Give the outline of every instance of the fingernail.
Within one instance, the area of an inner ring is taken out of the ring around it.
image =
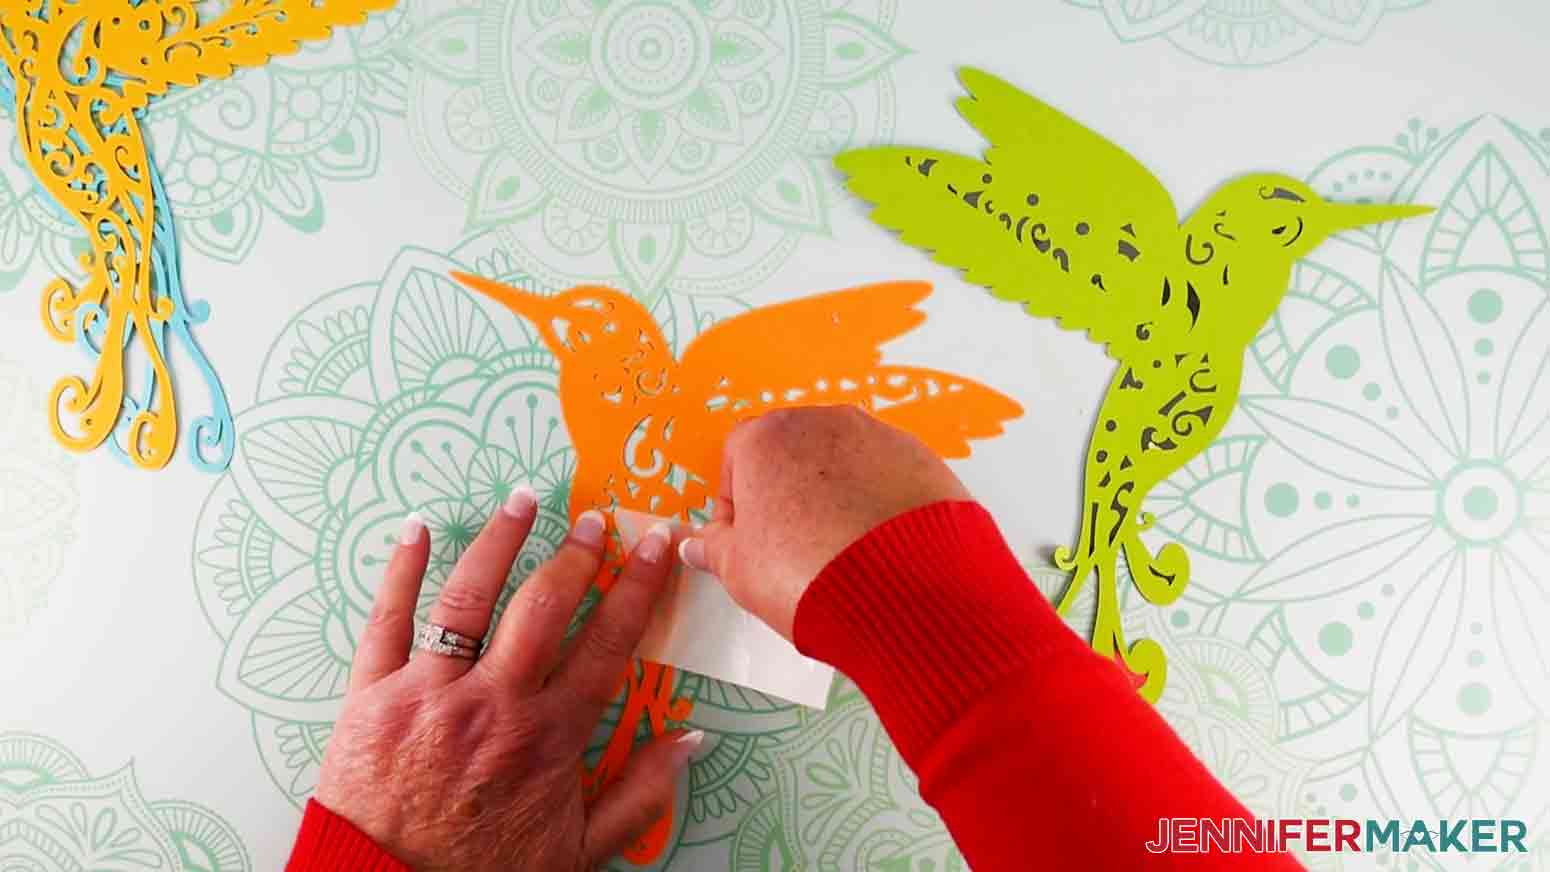
[[[419,513],[412,510],[402,521],[399,533],[399,543],[403,546],[411,546],[417,544],[425,533],[425,525]]]
[[[678,549],[679,556],[683,563],[692,569],[706,572],[710,570],[703,540],[696,538],[688,538],[681,542]]]
[[[606,522],[601,512],[594,510],[588,510],[578,517],[573,528],[572,535],[580,544],[595,548],[601,546],[606,526]]]
[[[636,550],[639,557],[646,562],[655,563],[662,559],[670,546],[671,538],[671,528],[666,523],[658,522],[648,529],[646,535],[638,544]]]
[[[705,737],[704,731],[696,729],[685,733],[674,740],[672,751],[673,755],[673,762],[676,769],[681,770],[686,767],[691,758],[700,748],[703,744]]]
[[[537,493],[531,488],[525,484],[514,489],[508,496],[502,505],[502,509],[508,516],[521,519],[528,517],[536,509],[537,501]]]

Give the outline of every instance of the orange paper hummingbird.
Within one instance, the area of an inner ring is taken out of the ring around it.
[[[1022,414],[1019,404],[992,389],[947,372],[883,363],[880,346],[920,325],[926,316],[914,306],[931,292],[923,282],[882,283],[808,297],[747,312],[718,323],[694,339],[677,359],[648,309],[627,294],[606,287],[581,286],[547,297],[471,275],[455,273],[453,277],[496,300],[533,325],[560,365],[559,390],[563,411],[578,460],[569,502],[572,521],[584,510],[626,508],[689,521],[717,491],[723,442],[735,424],[776,408],[818,405],[854,405],[919,437],[941,457],[958,458],[970,454],[970,441],[1000,434],[1003,422]],[[644,661],[626,672],[624,712],[588,782],[596,790],[616,776],[629,755],[640,719],[647,718],[654,734],[689,716],[690,702],[673,697],[673,669]],[[673,821],[661,819],[627,857],[645,863],[664,848]],[[599,582],[606,587],[612,577],[607,569]]]

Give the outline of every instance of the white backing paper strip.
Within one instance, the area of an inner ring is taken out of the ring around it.
[[[795,647],[759,619],[736,604],[714,576],[679,564],[659,601],[637,652],[640,657],[733,683],[815,709],[825,709],[834,668],[800,654]],[[619,509],[614,516],[626,551],[634,546],[658,517]]]

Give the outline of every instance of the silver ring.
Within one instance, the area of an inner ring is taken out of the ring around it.
[[[417,628],[413,641],[413,646],[418,649],[445,656],[476,661],[481,653],[482,641],[468,637],[432,623],[424,623]]]

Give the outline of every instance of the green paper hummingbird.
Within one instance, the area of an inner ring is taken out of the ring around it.
[[[1092,574],[1098,577],[1096,618],[1091,639],[1094,650],[1123,664],[1134,674],[1142,696],[1156,702],[1166,681],[1166,655],[1154,640],[1142,639],[1127,647],[1121,630],[1116,563],[1122,550],[1135,588],[1149,602],[1162,607],[1177,600],[1189,582],[1189,555],[1175,542],[1152,553],[1140,536],[1154,521],[1140,507],[1151,489],[1207,447],[1223,429],[1237,401],[1247,347],[1280,303],[1295,263],[1338,231],[1425,214],[1431,207],[1334,203],[1322,199],[1304,183],[1280,174],[1252,174],[1225,183],[1182,223],[1165,187],[1132,155],[1045,104],[986,72],[964,68],[959,76],[969,95],[956,101],[959,112],[989,141],[983,159],[927,148],[883,147],[848,151],[834,159],[851,191],[876,205],[871,218],[1003,299],[1020,302],[1030,315],[1055,318],[1063,328],[1086,331],[1118,363],[1099,412],[1087,451],[1079,540],[1074,547],[1057,549],[1055,565],[1074,574],[1057,607],[1065,615]]]

